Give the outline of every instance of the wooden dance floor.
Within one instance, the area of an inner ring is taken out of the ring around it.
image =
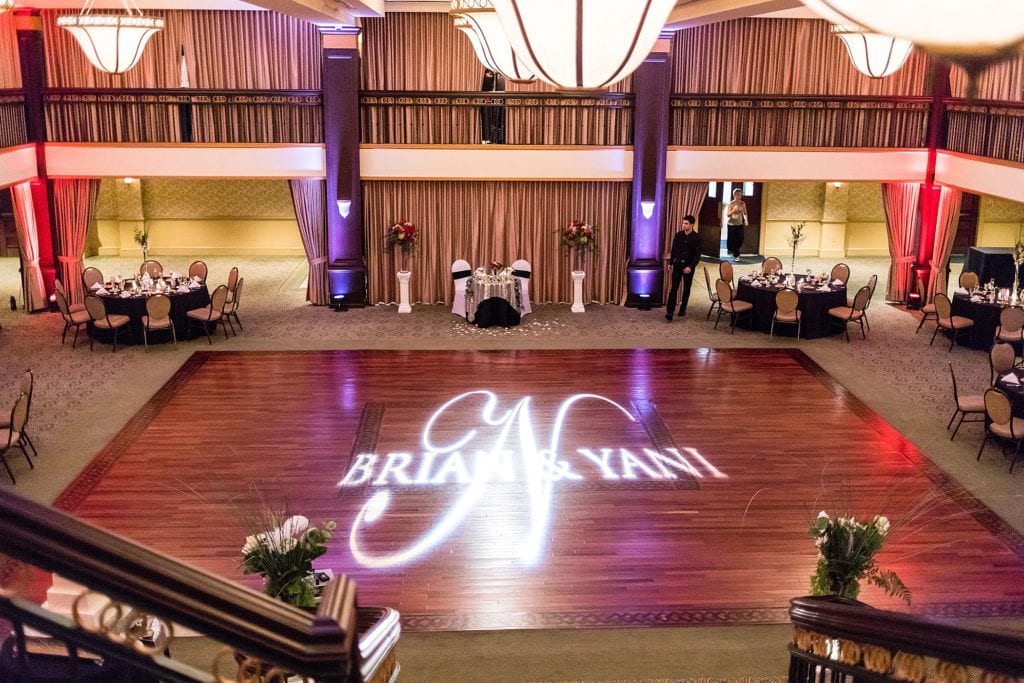
[[[58,507],[189,563],[257,587],[238,567],[254,486],[268,500],[287,504],[290,512],[339,524],[328,553],[317,563],[356,579],[361,602],[400,609],[406,628],[425,630],[747,624],[785,621],[789,598],[807,594],[817,552],[806,530],[819,510],[888,515],[895,527],[878,563],[897,572],[914,593],[911,611],[949,617],[1024,614],[1024,541],[929,462],[906,440],[797,350],[559,350],[555,351],[196,353],[60,497]],[[872,586],[860,597],[875,606],[907,609]]]

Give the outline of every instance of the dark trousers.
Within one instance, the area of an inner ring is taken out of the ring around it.
[[[693,269],[688,273],[683,273],[685,265],[674,265],[672,271],[672,285],[669,294],[667,305],[667,312],[670,316],[673,314],[679,286],[681,280],[683,283],[683,290],[679,308],[679,314],[683,314],[687,307],[691,291],[691,287],[695,269]]]
[[[727,249],[729,253],[738,259],[740,255],[740,251],[744,240],[744,225],[727,225]]]

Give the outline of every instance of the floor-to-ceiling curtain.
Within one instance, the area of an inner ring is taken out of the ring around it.
[[[939,195],[936,222],[936,232],[931,264],[930,275],[927,289],[929,303],[936,292],[946,292],[948,287],[947,278],[947,266],[955,238],[958,225],[962,194],[960,190],[942,185]]]
[[[315,305],[328,305],[330,301],[327,270],[327,251],[325,217],[325,182],[320,179],[305,178],[289,180],[290,189],[300,234],[309,265],[306,299]]]
[[[662,256],[667,258],[675,235],[681,228],[682,218],[688,215],[699,216],[700,210],[709,188],[708,182],[671,182],[666,185],[666,218],[662,241]],[[671,273],[667,261],[663,261],[666,270],[665,283],[662,294],[662,304],[667,302]],[[711,226],[707,229],[714,229],[719,226]],[[698,232],[701,226],[696,225]]]
[[[81,303],[84,297],[82,285],[82,263],[87,232],[92,219],[99,187],[99,179],[56,179],[54,183],[54,202],[57,228],[62,254],[57,258],[60,264],[62,281],[72,303]]]
[[[497,259],[507,265],[519,257],[530,261],[533,271],[530,292],[533,303],[570,301],[572,296],[572,261],[562,249],[556,231],[578,218],[597,227],[599,252],[587,258],[584,296],[587,301],[616,302],[624,288],[629,209],[630,184],[621,182],[511,182],[365,181],[364,186],[364,217],[369,295],[371,303],[395,302],[397,293],[395,257],[382,253],[384,231],[398,221],[409,220],[421,229],[421,248],[412,262],[411,294],[413,302],[452,302],[451,264],[457,259],[466,259],[476,268]]]
[[[38,233],[34,210],[31,186],[31,182],[27,181],[11,187],[13,209],[22,262],[25,269],[24,278],[26,290],[26,307],[30,312],[47,308],[44,282],[39,263]]]
[[[916,183],[883,183],[882,189],[887,225],[888,242],[891,260],[886,298],[890,301],[905,301],[911,285],[911,268],[916,258],[917,239],[919,230],[918,209],[920,190],[920,185]]]

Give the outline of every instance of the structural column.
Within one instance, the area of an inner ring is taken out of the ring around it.
[[[365,305],[367,295],[359,153],[360,136],[359,119],[359,87],[360,73],[357,41],[359,30],[356,26],[322,31],[323,136],[326,161],[326,218],[329,286],[332,297],[343,296],[347,305]]]
[[[671,43],[671,33],[664,33],[656,43],[649,56],[634,73],[633,154],[633,184],[631,200],[631,223],[627,280],[627,306],[644,308],[661,306],[664,270],[662,262],[664,223],[665,219],[666,169],[669,116],[670,74],[669,52]]]
[[[45,56],[43,42],[42,22],[38,9],[18,9],[15,13],[21,79],[24,93],[27,140],[35,145],[37,165],[37,177],[31,180],[32,198],[38,233],[39,260],[47,297],[53,293],[59,242],[53,220],[52,191],[47,177],[45,153],[46,130],[43,94],[45,86]]]
[[[919,210],[920,229],[917,259],[913,269],[915,278],[920,277],[925,282],[929,281],[930,265],[937,231],[938,205],[941,189],[934,181],[937,150],[946,144],[947,119],[944,100],[950,96],[950,64],[943,62],[932,62],[929,77],[932,83],[932,100],[930,105],[927,135],[928,155],[925,181],[921,187]],[[929,293],[929,301],[933,293]]]

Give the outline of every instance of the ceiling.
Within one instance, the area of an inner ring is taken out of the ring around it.
[[[386,12],[447,12],[450,5],[449,0],[133,0],[142,9],[190,9],[253,10],[268,9],[320,24],[353,24],[358,17],[379,16]],[[666,26],[675,29],[749,16],[815,17],[799,0],[678,0]],[[83,0],[15,0],[18,6],[42,8],[78,8]],[[98,9],[122,8],[122,0],[95,0],[94,7]]]

